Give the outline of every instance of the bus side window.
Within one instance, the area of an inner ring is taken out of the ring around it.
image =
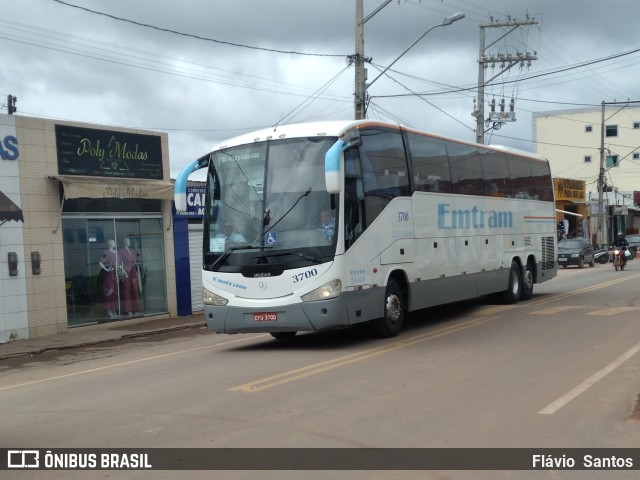
[[[495,197],[509,197],[513,196],[511,181],[509,177],[508,162],[508,157],[504,153],[491,150],[481,149],[481,156],[483,175],[485,182],[485,195]]]
[[[476,147],[469,145],[448,142],[446,143],[451,171],[451,176],[453,187],[453,193],[472,195],[485,195],[485,184],[482,173],[482,169],[480,157],[480,153]]]
[[[400,131],[369,128],[361,129],[362,144],[360,148],[360,153],[364,184],[365,204],[365,227],[370,225],[392,199],[398,196],[407,196],[411,194],[407,164],[402,137]]]
[[[531,172],[531,161],[525,158],[514,156],[510,158],[509,167],[509,171],[512,184],[513,194],[515,198],[527,199],[534,198],[530,195],[533,185],[533,180]]]
[[[451,190],[451,180],[449,164],[446,149],[443,140],[413,133],[408,131],[407,135],[413,166],[414,183],[416,191],[430,192],[440,192],[449,193]]]
[[[362,233],[364,229],[364,190],[361,166],[357,149],[351,149],[344,152],[345,176],[344,203],[345,209],[344,219],[345,227],[345,248],[348,249],[357,239]]]
[[[548,163],[541,161],[532,164],[533,183],[535,188],[535,194],[534,199],[545,201],[553,201],[553,191],[550,185],[552,184],[551,175]]]

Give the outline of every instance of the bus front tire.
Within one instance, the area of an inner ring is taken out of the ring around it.
[[[508,289],[502,292],[501,296],[504,303],[509,304],[514,304],[518,302],[522,294],[522,276],[520,267],[516,261],[512,261],[509,276],[509,285]]]
[[[384,302],[384,317],[371,321],[371,328],[373,335],[379,338],[388,338],[397,336],[401,330],[403,325],[406,309],[404,296],[400,286],[395,280],[390,279],[386,288]]]

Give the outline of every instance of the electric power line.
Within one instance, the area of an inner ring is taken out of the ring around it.
[[[342,54],[335,54],[313,53],[272,49],[242,44],[210,38],[193,34],[190,34],[137,21],[94,10],[81,6],[58,0],[52,0],[62,5],[82,10],[94,14],[107,17],[115,20],[124,22],[143,27],[187,37],[219,44],[243,48],[283,54],[322,57],[348,57],[348,55]]]

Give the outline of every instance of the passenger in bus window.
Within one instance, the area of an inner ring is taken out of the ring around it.
[[[497,197],[505,197],[504,193],[500,192],[496,183],[492,181],[487,187],[487,194],[488,196]]]
[[[328,242],[332,242],[334,234],[335,228],[334,222],[334,218],[330,211],[326,209],[323,209],[320,214],[320,226],[317,228],[323,233],[324,239]]]
[[[234,231],[234,228],[232,224],[227,221],[223,226],[223,233],[216,236],[216,238],[224,238],[229,241],[236,242],[246,243],[246,240],[244,236]]]

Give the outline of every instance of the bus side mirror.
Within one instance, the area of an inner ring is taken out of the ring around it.
[[[325,153],[325,177],[326,189],[329,194],[336,194],[341,192],[341,161],[343,149],[345,143],[340,139]]]
[[[327,192],[331,194],[336,194],[341,193],[342,179],[343,175],[341,175],[344,162],[341,161],[343,152],[348,149],[358,147],[362,145],[362,140],[358,128],[352,128],[329,149],[325,155],[325,180]]]

